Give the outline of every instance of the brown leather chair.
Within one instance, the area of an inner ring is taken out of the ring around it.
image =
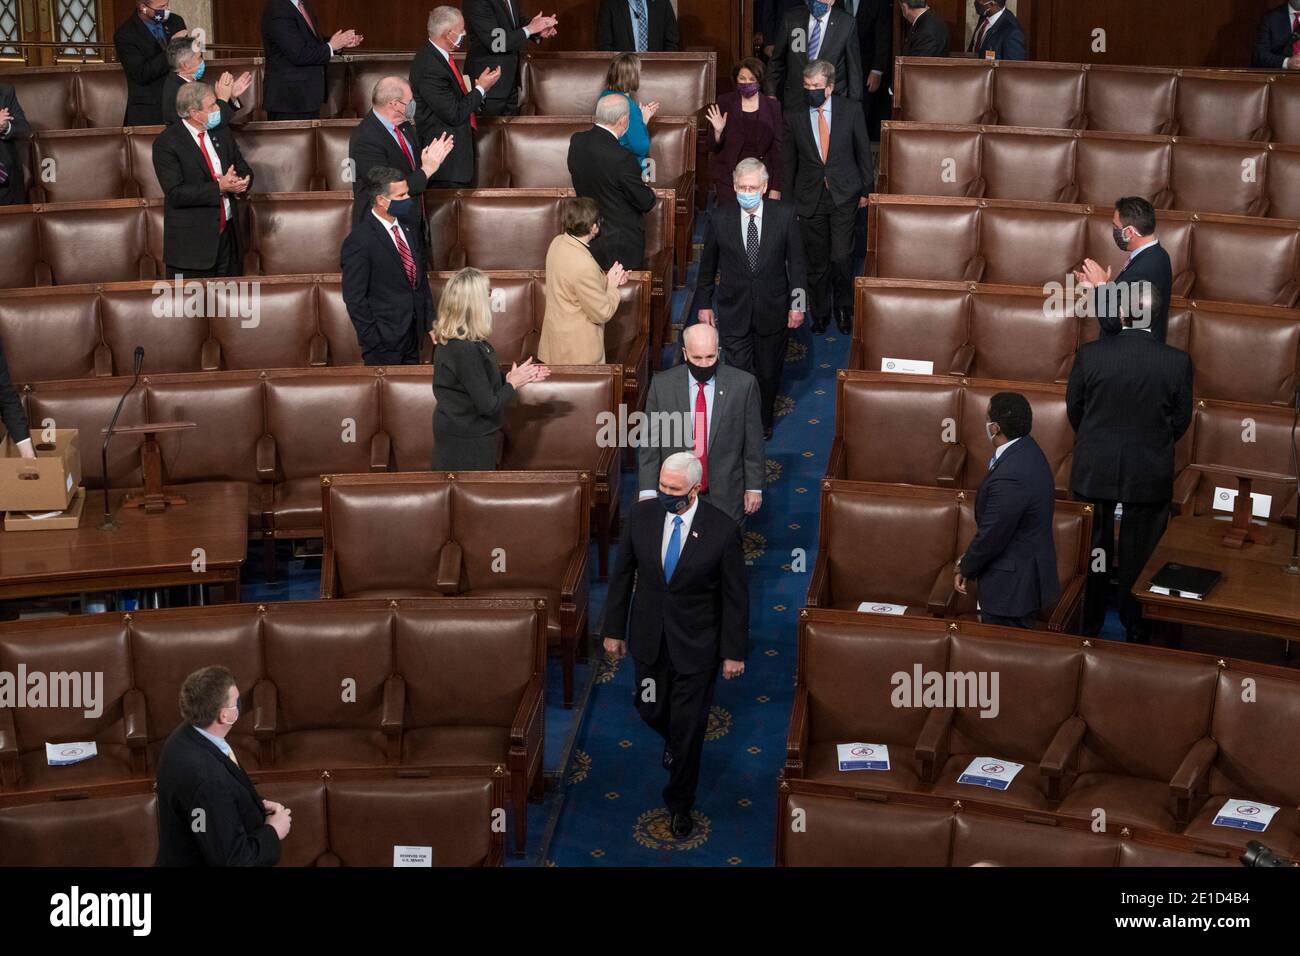
[[[1191,355],[1195,372],[1194,387],[1197,395],[1212,399],[1257,404],[1289,405],[1295,394],[1298,356],[1300,352],[1300,312],[1282,310],[1265,306],[1219,306],[1208,303],[1197,303],[1188,311],[1189,323],[1188,345],[1182,346]]]
[[[348,55],[345,59],[347,70],[342,89],[342,97],[337,114],[332,112],[327,115],[351,118],[364,117],[372,108],[372,98],[375,85],[383,78],[390,75],[408,78],[414,54],[375,54]],[[456,58],[460,67],[464,67],[464,54]]]
[[[1294,220],[1300,219],[1300,150],[1276,146],[1268,152],[1265,179],[1265,197],[1268,208],[1267,214],[1272,217]]]
[[[37,266],[37,285],[68,285],[82,283],[154,279],[161,274],[159,262],[150,254],[145,215],[146,202],[139,200],[112,200],[92,203],[53,204],[36,207],[41,259]]]
[[[1085,133],[1078,138],[1073,186],[1078,190],[1074,202],[1093,204],[1102,208],[1110,206],[1121,196],[1136,195],[1147,199],[1159,210],[1171,208],[1172,200],[1169,190],[1170,169],[1175,148],[1170,137],[1121,133]]]
[[[1094,833],[1086,829],[1062,826],[1057,819],[1027,813],[1019,820],[978,813],[955,813],[953,817],[953,847],[950,866],[967,867],[980,863],[1019,867],[1107,867],[1117,865],[1119,836],[1110,832]]]
[[[74,68],[77,91],[78,120],[75,125],[82,127],[99,128],[120,127],[125,113],[128,96],[127,83],[119,64],[83,64]]]
[[[1218,71],[1185,71],[1178,79],[1175,118],[1180,136],[1210,139],[1267,141],[1270,137],[1267,103],[1269,85],[1266,76]]]
[[[358,121],[354,119],[321,120],[315,131],[314,156],[314,167],[317,178],[314,188],[321,188],[332,191],[352,191],[354,178],[348,163],[350,139]]]
[[[9,805],[0,797],[0,867],[98,867],[118,866],[151,867],[157,855],[158,837],[156,795],[138,788],[143,792],[111,797],[52,800]]]
[[[351,192],[266,194],[252,194],[247,204],[251,247],[244,257],[244,272],[248,275],[278,275],[312,273],[338,274],[341,247],[351,228],[352,198]]]
[[[33,139],[35,161],[29,176],[29,198],[33,203],[76,202],[134,198],[140,194],[132,174],[127,147],[127,139],[119,129],[44,132]]]
[[[899,58],[894,81],[894,118],[914,122],[954,124],[976,124],[993,122],[996,114],[994,110],[993,72],[980,63],[951,59]]]
[[[979,127],[956,127],[924,123],[901,123],[885,121],[881,126],[880,167],[875,191],[903,195],[927,195],[961,197],[984,195],[985,187],[981,177],[982,154]]]
[[[311,276],[262,278],[238,300],[215,301],[216,314],[207,319],[211,338],[207,342],[202,366],[203,370],[322,367],[336,359],[318,325],[316,278]],[[349,364],[341,360],[331,364]]]
[[[1271,154],[1266,147],[1237,144],[1184,141],[1179,140],[1173,147],[1169,186],[1172,193],[1170,208],[1189,211],[1219,213],[1246,216],[1264,216],[1269,212],[1266,184]]]
[[[973,203],[948,205],[939,201],[916,200],[904,202],[874,192],[869,198],[869,245],[866,275],[890,278],[983,281],[985,268],[979,232],[979,207]]]
[[[205,82],[215,83],[222,73],[228,72],[236,79],[246,72],[250,73],[252,82],[248,90],[240,97],[241,107],[234,115],[231,121],[232,125],[241,126],[253,120],[265,120],[265,111],[262,104],[265,78],[264,73],[264,57],[237,57],[209,59],[205,69]],[[327,77],[331,77],[338,69],[332,62],[328,68]]]
[[[427,471],[431,468],[433,449],[432,419],[436,406],[429,369],[405,366],[388,368],[381,381],[380,400],[382,430],[389,443],[392,467],[398,472],[414,472]]]
[[[521,112],[526,115],[551,116],[590,116],[594,112],[595,102],[604,87],[604,79],[612,54],[605,52],[558,52],[528,51],[523,61],[521,103]],[[697,115],[715,99],[717,86],[717,55],[711,51],[641,54],[640,88],[636,97],[642,102],[660,102],[660,113],[665,116]]]
[[[319,333],[326,339],[329,365],[363,365],[363,359],[355,328],[350,319],[342,294],[340,277],[326,276],[316,282],[316,307]]]
[[[99,314],[100,296],[91,287],[0,292],[0,339],[13,383],[82,378],[109,371],[107,347],[101,341]]]
[[[993,101],[997,125],[1016,127],[1044,127],[1074,129],[1083,128],[1084,102],[1087,77],[1083,69],[1074,64],[1020,62],[1015,69],[993,69]]]
[[[966,375],[973,357],[967,346],[969,317],[969,286],[964,284],[868,278],[860,277],[855,281],[855,322],[848,367],[854,369],[888,371],[898,368],[898,360],[931,362],[935,374]]]
[[[6,254],[0,257],[0,288],[8,289],[50,284],[48,270],[41,269],[41,263],[38,228],[38,215],[34,206],[0,207],[0,246],[6,250]]]
[[[526,271],[497,271],[489,274],[492,318],[492,328],[489,341],[496,352],[500,363],[507,366],[537,355],[543,313],[537,313],[534,287],[538,273]],[[440,272],[429,275],[433,303],[438,303],[447,283],[456,272]]]
[[[316,153],[316,121],[247,123],[234,132],[242,154],[255,173],[252,189],[253,193],[300,193],[323,187],[313,159]]]
[[[13,86],[24,113],[33,130],[40,131],[72,129],[86,124],[78,122],[77,69],[66,66],[44,67],[27,67],[19,65],[0,71],[0,81]],[[120,124],[125,111],[125,94],[115,122]]]
[[[1044,131],[1041,135],[1032,137],[990,129],[981,134],[983,195],[1002,199],[1047,202],[1074,202],[1073,173],[1078,140],[1075,136]]]
[[[1300,297],[1300,284],[1296,282],[1297,264],[1300,259],[1300,233],[1295,222],[1246,220],[1236,217],[1206,217],[1195,223],[1189,268],[1196,274],[1194,293],[1197,297],[1227,302],[1294,307]]]
[[[59,428],[76,428],[81,435],[82,481],[87,489],[103,488],[104,483],[99,441],[125,391],[124,383],[110,379],[69,381],[34,385],[26,395],[27,416],[30,423],[40,423],[51,418]],[[140,458],[141,435],[115,434],[108,451],[108,468],[111,488],[131,488],[141,485]],[[125,398],[118,421],[121,426],[147,423],[145,411],[146,389],[137,387]]]
[[[1274,143],[1300,144],[1300,123],[1297,119],[1296,105],[1300,103],[1300,84],[1293,82],[1288,78],[1273,76],[1269,88],[1269,106],[1268,123]]]
[[[851,866],[856,867],[947,867],[951,853],[953,814],[949,807],[921,801],[876,801],[873,794],[872,803],[839,792],[836,788],[795,779],[779,783],[775,865],[789,867]]]
[[[166,127],[160,126],[126,128],[120,131],[125,142],[132,183],[133,195],[149,199],[163,199],[163,194],[154,169],[152,159],[152,145],[157,136]]]
[[[102,289],[99,298],[99,313],[103,339],[109,352],[110,364],[104,371],[110,374],[130,375],[133,367],[134,349],[141,345],[148,346],[144,368],[149,373],[194,372],[201,370],[205,343],[209,338],[209,321],[204,317],[183,314],[183,298],[174,294],[175,284],[165,282],[159,283],[139,283]],[[160,296],[156,290],[167,287]]]
[[[1080,319],[1076,316],[1072,302],[1062,302],[1059,310],[1045,309],[1043,295],[1025,295],[989,288],[987,293],[971,294],[970,301],[969,343],[973,354],[967,374],[974,378],[1044,383],[1067,383],[1076,350]]]

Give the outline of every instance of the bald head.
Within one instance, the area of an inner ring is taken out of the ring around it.
[[[395,125],[414,119],[414,98],[408,81],[401,76],[391,75],[381,78],[375,85],[372,92],[372,105],[374,112]]]
[[[594,117],[596,123],[621,133],[625,131],[629,118],[629,104],[627,98],[621,94],[609,94],[601,97],[597,102]]]

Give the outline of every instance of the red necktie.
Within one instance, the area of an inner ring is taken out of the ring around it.
[[[299,0],[295,3],[301,14],[314,33],[317,33],[315,25],[304,3]]]
[[[1293,32],[1300,32],[1300,13],[1293,13]],[[1294,43],[1292,49],[1292,56],[1300,56],[1300,39],[1297,39]]]
[[[394,127],[394,133],[401,149],[405,156],[412,170],[416,169],[416,164],[408,143],[400,128]]]
[[[205,131],[199,131],[198,136],[198,142],[202,154],[209,171],[215,181],[220,179],[213,165],[211,158],[208,153],[205,142]],[[219,194],[220,198],[219,207],[219,233],[223,233],[226,226],[225,197],[224,194]]]
[[[979,49],[989,25],[989,21],[986,17],[981,23],[974,36],[971,48],[971,52],[978,52]]]
[[[698,383],[698,389],[694,411],[693,431],[694,447],[693,452],[702,465],[701,491],[708,491],[708,472],[707,459],[708,437],[707,402],[705,394],[705,383]]]
[[[463,91],[467,94],[471,91],[467,86],[465,80],[458,67],[452,54],[448,53],[447,60],[451,67],[457,81]],[[470,117],[471,129],[476,130],[477,126],[476,115],[471,112]]]
[[[417,283],[417,274],[415,261],[408,245],[405,241],[400,226],[395,222],[391,227],[406,273],[409,283],[413,289]]]

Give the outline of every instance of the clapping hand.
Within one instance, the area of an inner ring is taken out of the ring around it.
[[[8,126],[12,118],[10,110],[7,108],[0,107],[0,130],[7,126]]]
[[[251,181],[251,177],[240,177],[232,164],[218,181],[218,185],[223,193],[242,193],[246,191]]]
[[[1104,269],[1095,261],[1089,258],[1084,260],[1082,268],[1074,273],[1077,284],[1085,288],[1090,288],[1110,282],[1112,271],[1110,267]]]
[[[439,138],[432,141],[424,148],[421,154],[421,161],[422,171],[428,176],[432,176],[440,167],[454,147],[454,138],[450,133],[444,132]]]
[[[497,83],[501,76],[501,67],[494,67],[496,68],[485,69],[479,76],[476,81],[476,85],[482,88],[485,93],[493,87]]]
[[[543,381],[549,378],[551,369],[547,366],[536,363],[531,356],[522,363],[513,364],[511,370],[506,376],[506,380],[516,389],[533,382]]]
[[[627,272],[620,262],[615,261],[611,266],[607,274],[607,284],[610,289],[616,288],[625,284],[627,280]]]
[[[649,125],[649,124],[658,111],[660,105],[657,101],[646,104],[642,104],[640,108],[644,124]]]
[[[331,38],[329,42],[330,47],[337,52],[344,49],[353,48],[361,44],[364,38],[353,29],[337,31]]]

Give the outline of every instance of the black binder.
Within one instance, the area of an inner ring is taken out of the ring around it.
[[[1153,590],[1158,588],[1175,597],[1202,599],[1220,579],[1221,573],[1216,570],[1168,562],[1153,576],[1150,583]]]

